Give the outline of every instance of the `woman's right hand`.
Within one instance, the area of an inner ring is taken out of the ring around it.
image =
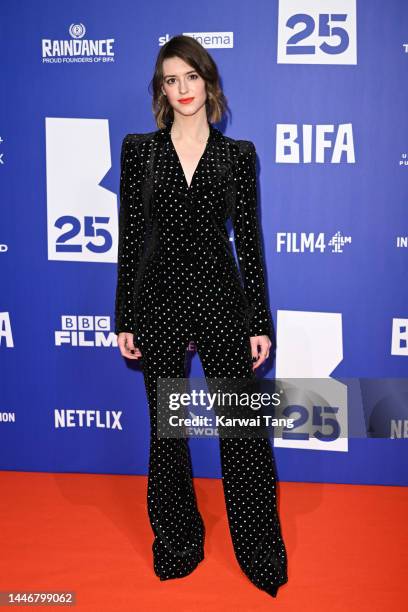
[[[134,346],[134,333],[122,332],[118,334],[117,342],[122,356],[131,359],[138,359],[142,356],[141,352],[138,348]]]

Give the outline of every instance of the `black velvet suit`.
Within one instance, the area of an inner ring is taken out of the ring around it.
[[[142,351],[144,379],[149,403],[151,430],[148,491],[148,512],[155,538],[153,545],[155,573],[163,580],[188,575],[204,556],[204,525],[197,505],[191,477],[191,463],[187,439],[157,438],[157,378],[183,378],[185,374],[185,350],[189,341],[194,340],[206,377],[253,378],[250,336],[272,335],[272,322],[267,303],[258,213],[255,161],[256,154],[253,142],[228,138],[211,125],[207,144],[189,186],[170,136],[171,122],[166,128],[145,134],[128,134],[123,140],[121,158],[118,270],[115,316],[115,332],[133,332],[135,345]],[[273,454],[268,439],[220,438],[221,465],[226,506],[234,550],[241,568],[255,585],[273,595],[286,580],[286,552],[281,534],[276,502],[276,477]],[[239,268],[233,256],[225,224],[231,216]]]

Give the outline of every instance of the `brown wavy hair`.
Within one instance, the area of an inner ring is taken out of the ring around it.
[[[222,91],[218,69],[216,64],[208,52],[197,40],[190,36],[180,34],[173,37],[162,47],[157,57],[153,77],[149,85],[149,90],[152,94],[152,109],[158,129],[165,128],[169,121],[174,120],[174,111],[168,101],[167,96],[163,94],[161,88],[163,84],[163,61],[168,58],[179,57],[194,69],[205,80],[207,96],[206,105],[207,120],[212,123],[218,123],[228,108],[227,100]]]

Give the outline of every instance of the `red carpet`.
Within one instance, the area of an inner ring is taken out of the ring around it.
[[[408,595],[406,572],[408,565],[408,489],[400,487],[283,483],[279,485],[280,507],[283,534],[287,545],[289,582],[280,589],[276,599],[256,588],[241,571],[235,559],[228,530],[221,480],[194,479],[200,509],[206,525],[205,559],[192,574],[184,578],[160,582],[153,572],[151,554],[152,534],[146,511],[146,477],[16,472],[1,472],[1,539],[0,591],[75,591],[77,604],[64,609],[101,612],[158,611],[162,612],[283,610],[301,612],[313,611],[382,612],[406,610]],[[63,610],[63,606],[49,606],[44,609]],[[29,607],[14,606],[17,611]]]

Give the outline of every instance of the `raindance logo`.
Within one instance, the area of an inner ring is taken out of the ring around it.
[[[94,40],[84,39],[86,31],[84,24],[70,24],[69,31],[71,39],[56,40],[46,39],[42,39],[42,63],[84,63],[115,62],[113,46],[115,41],[113,38],[107,39]]]

